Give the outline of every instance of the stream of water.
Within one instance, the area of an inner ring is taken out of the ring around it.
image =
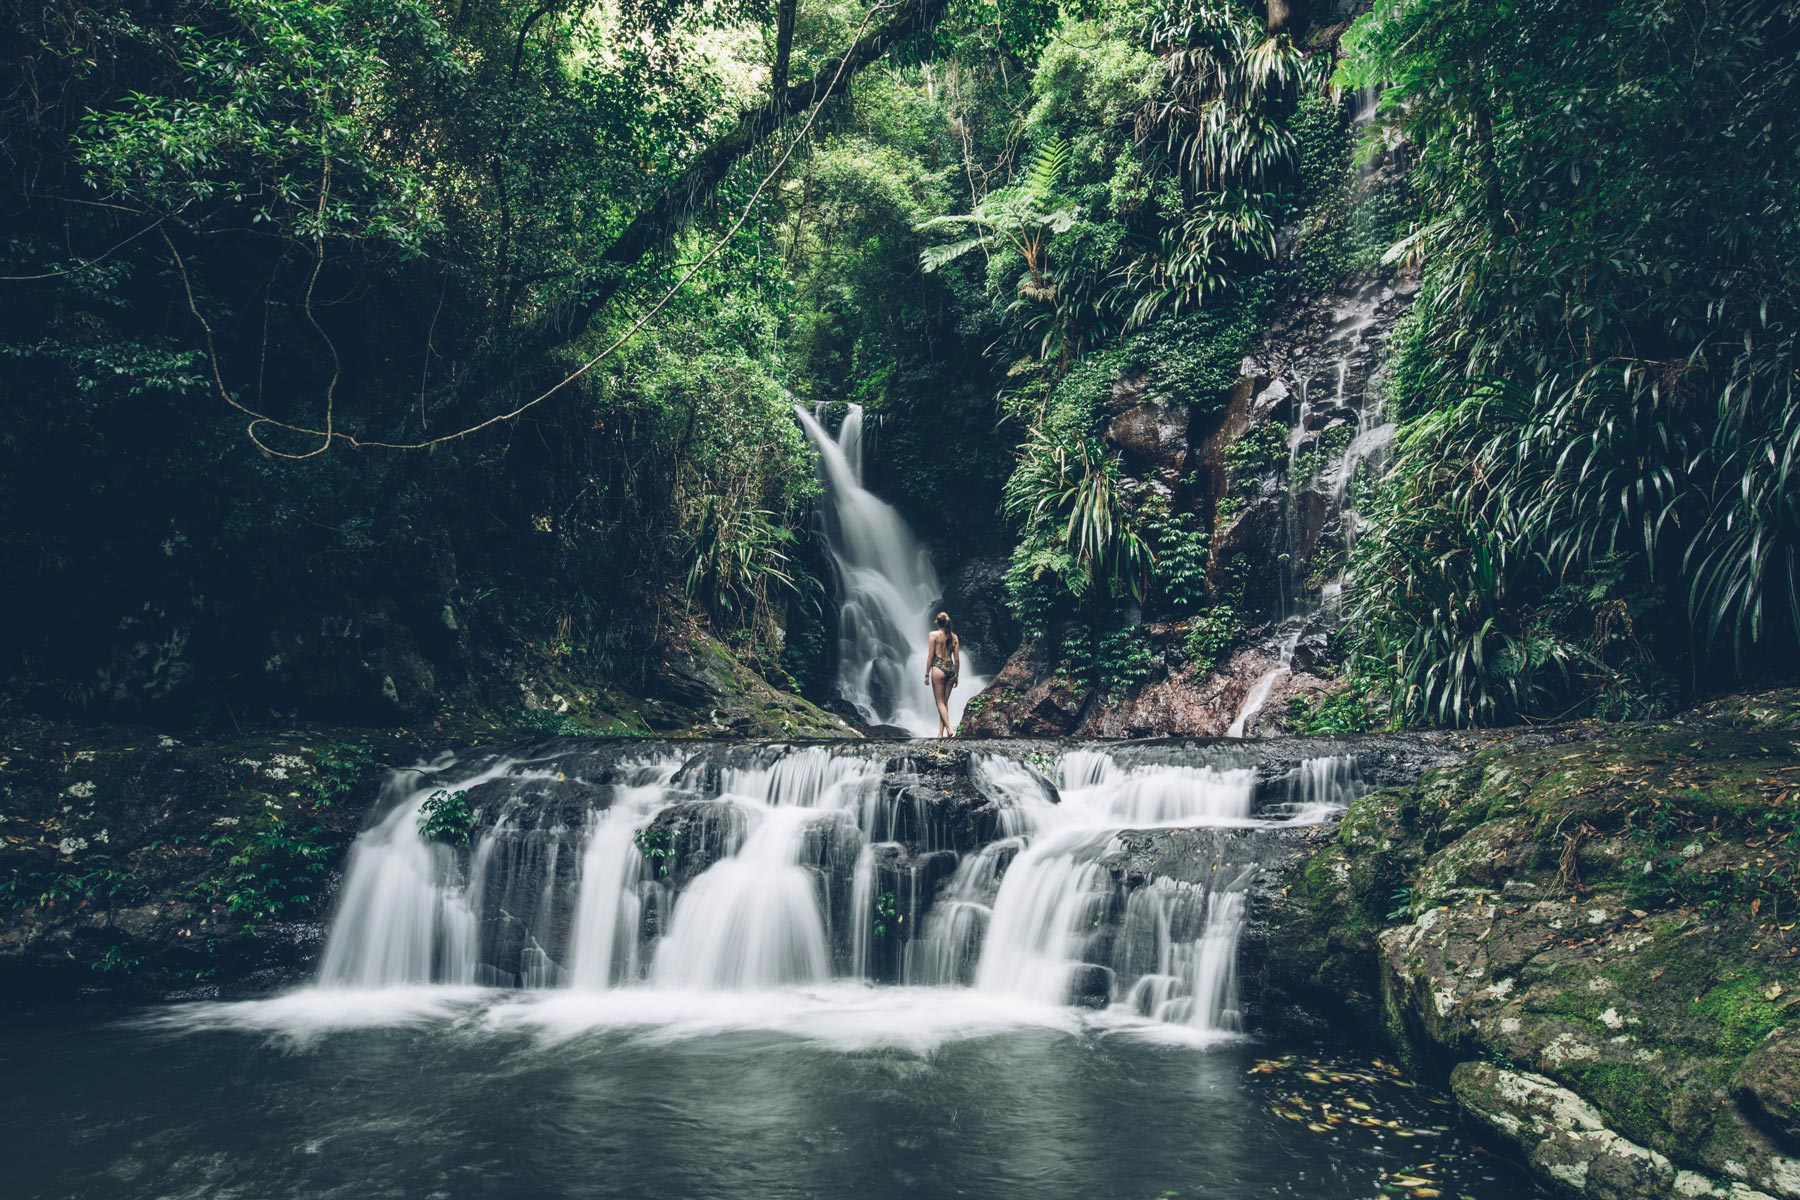
[[[877,754],[852,745],[738,747],[716,755],[652,748],[598,765],[553,752],[534,759],[490,755],[394,775],[380,816],[353,848],[341,906],[320,965],[320,987],[370,989],[419,984],[560,988],[584,994],[623,988],[715,993],[817,986],[839,979],[970,988],[988,1002],[1055,1007],[1076,998],[1115,1017],[1149,1019],[1203,1038],[1238,1028],[1233,968],[1244,893],[1256,874],[1266,839],[1338,813],[1361,787],[1353,758],[1340,754],[1304,759],[1261,791],[1255,767],[1196,748],[1163,762],[1122,762],[1105,748],[1072,748],[1042,765],[992,748],[971,750],[963,786],[989,836],[955,829],[909,752]],[[1180,831],[1222,863],[1205,880],[1173,879],[1125,894],[1108,865],[1122,831]],[[424,804],[440,792],[461,792],[483,808],[482,835],[462,853],[421,834]],[[570,786],[583,790],[580,806],[554,802]],[[1097,936],[1122,920],[1129,935]],[[889,965],[879,967],[872,952],[879,940]]]

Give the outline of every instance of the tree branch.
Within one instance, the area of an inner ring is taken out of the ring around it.
[[[620,234],[598,258],[609,270],[593,282],[578,300],[534,324],[513,341],[505,356],[507,363],[529,360],[581,335],[593,318],[625,284],[627,270],[678,233],[691,210],[713,192],[733,167],[792,115],[805,111],[824,96],[840,73],[839,85],[886,53],[893,45],[936,24],[943,15],[949,0],[901,0],[898,11],[884,24],[859,40],[843,55],[826,63],[813,77],[774,93],[764,105],[743,113],[735,126],[705,149]]]
[[[790,62],[797,0],[778,0],[776,55],[771,77],[771,95],[780,95],[786,87]]]

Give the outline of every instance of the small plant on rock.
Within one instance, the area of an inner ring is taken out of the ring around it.
[[[874,906],[874,920],[873,931],[876,937],[885,937],[892,928],[896,928],[904,920],[898,911],[896,895],[892,892],[884,892],[877,897]]]
[[[1212,670],[1240,633],[1240,625],[1236,614],[1229,605],[1217,605],[1200,613],[1191,620],[1184,641],[1184,648],[1197,673],[1203,675]]]
[[[676,859],[675,830],[670,828],[649,828],[638,830],[634,835],[634,839],[644,857],[656,868],[656,875],[667,876]]]
[[[465,845],[471,840],[475,818],[467,804],[465,791],[451,791],[440,789],[431,794],[421,806],[420,834],[427,839],[451,845]]]

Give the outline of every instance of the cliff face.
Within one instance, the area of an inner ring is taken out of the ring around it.
[[[1563,1194],[1600,1198],[1800,1196],[1800,936],[1800,692],[1718,702],[1665,724],[1597,728],[1541,747],[1504,742],[1405,787],[1372,793],[1355,802],[1333,840],[1303,857],[1265,914],[1271,950],[1254,972],[1265,1007],[1344,1017],[1387,1031],[1416,1068],[1446,1075],[1466,1113],[1492,1130]]]
[[[965,735],[1119,737],[1226,734],[1265,680],[1245,719],[1247,733],[1285,732],[1288,700],[1330,689],[1339,593],[1349,547],[1357,530],[1356,496],[1381,467],[1393,428],[1383,412],[1388,338],[1417,291],[1417,279],[1403,276],[1383,281],[1355,278],[1339,292],[1292,295],[1242,369],[1223,407],[1212,395],[1158,399],[1137,376],[1115,378],[1104,440],[1118,451],[1135,486],[1157,490],[1207,530],[1206,592],[1213,605],[1205,614],[1151,616],[1140,627],[1156,662],[1145,679],[1116,694],[1060,671],[1046,639],[1028,640],[1009,658],[962,727]],[[1197,621],[1227,623],[1204,653],[1194,638]]]

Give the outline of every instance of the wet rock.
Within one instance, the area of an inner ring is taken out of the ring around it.
[[[1085,686],[1057,675],[1048,657],[1043,638],[1023,645],[1007,662],[985,691],[970,702],[958,731],[959,735],[974,737],[1066,737],[1076,729],[1093,696]]]
[[[1481,1062],[1463,1062],[1451,1074],[1452,1091],[1467,1114],[1519,1149],[1531,1166],[1563,1195],[1604,1200],[1694,1200],[1704,1196],[1724,1200],[1775,1200],[1771,1195],[1729,1178],[1714,1178],[1679,1168],[1663,1155],[1628,1139],[1607,1127],[1599,1112],[1574,1092],[1541,1075],[1510,1070]]]
[[[1141,478],[1150,479],[1162,475],[1177,477],[1183,472],[1189,447],[1187,437],[1189,415],[1186,403],[1165,401],[1148,393],[1144,375],[1131,375],[1115,379],[1108,408],[1109,417],[1104,432],[1105,441],[1119,450],[1130,468]]]
[[[1080,1008],[1103,1009],[1113,1001],[1115,979],[1113,971],[1107,967],[1084,962],[1071,970],[1069,982],[1068,1002]]]
[[[1229,519],[1215,523],[1207,579],[1216,592],[1229,592],[1232,581],[1241,581],[1240,615],[1279,615],[1283,605],[1285,567],[1271,560],[1285,542],[1285,507],[1280,493],[1270,491],[1247,498]]]
[[[1787,1028],[1774,1032],[1749,1054],[1734,1076],[1732,1083],[1734,1096],[1753,1120],[1791,1152],[1800,1152],[1800,1028]]]
[[[1403,1056],[1421,1071],[1455,1071],[1458,1095],[1478,1118],[1511,1138],[1541,1177],[1572,1196],[1800,1196],[1800,1158],[1794,1154],[1796,987],[1800,987],[1800,949],[1790,921],[1769,919],[1770,899],[1716,899],[1723,887],[1756,889],[1770,821],[1787,828],[1791,798],[1770,783],[1800,768],[1800,692],[1725,700],[1666,723],[1578,727],[1512,737],[1406,787],[1371,793],[1352,805],[1333,840],[1290,868],[1284,892],[1266,906],[1272,952],[1256,970],[1272,1008],[1328,1010],[1335,990],[1354,1020],[1397,1037]],[[1656,832],[1639,818],[1657,812]]]
[[[723,800],[695,800],[671,805],[660,812],[636,840],[646,851],[645,874],[659,880],[672,891],[679,892],[713,864],[735,853],[749,833],[749,821],[740,806]]]

